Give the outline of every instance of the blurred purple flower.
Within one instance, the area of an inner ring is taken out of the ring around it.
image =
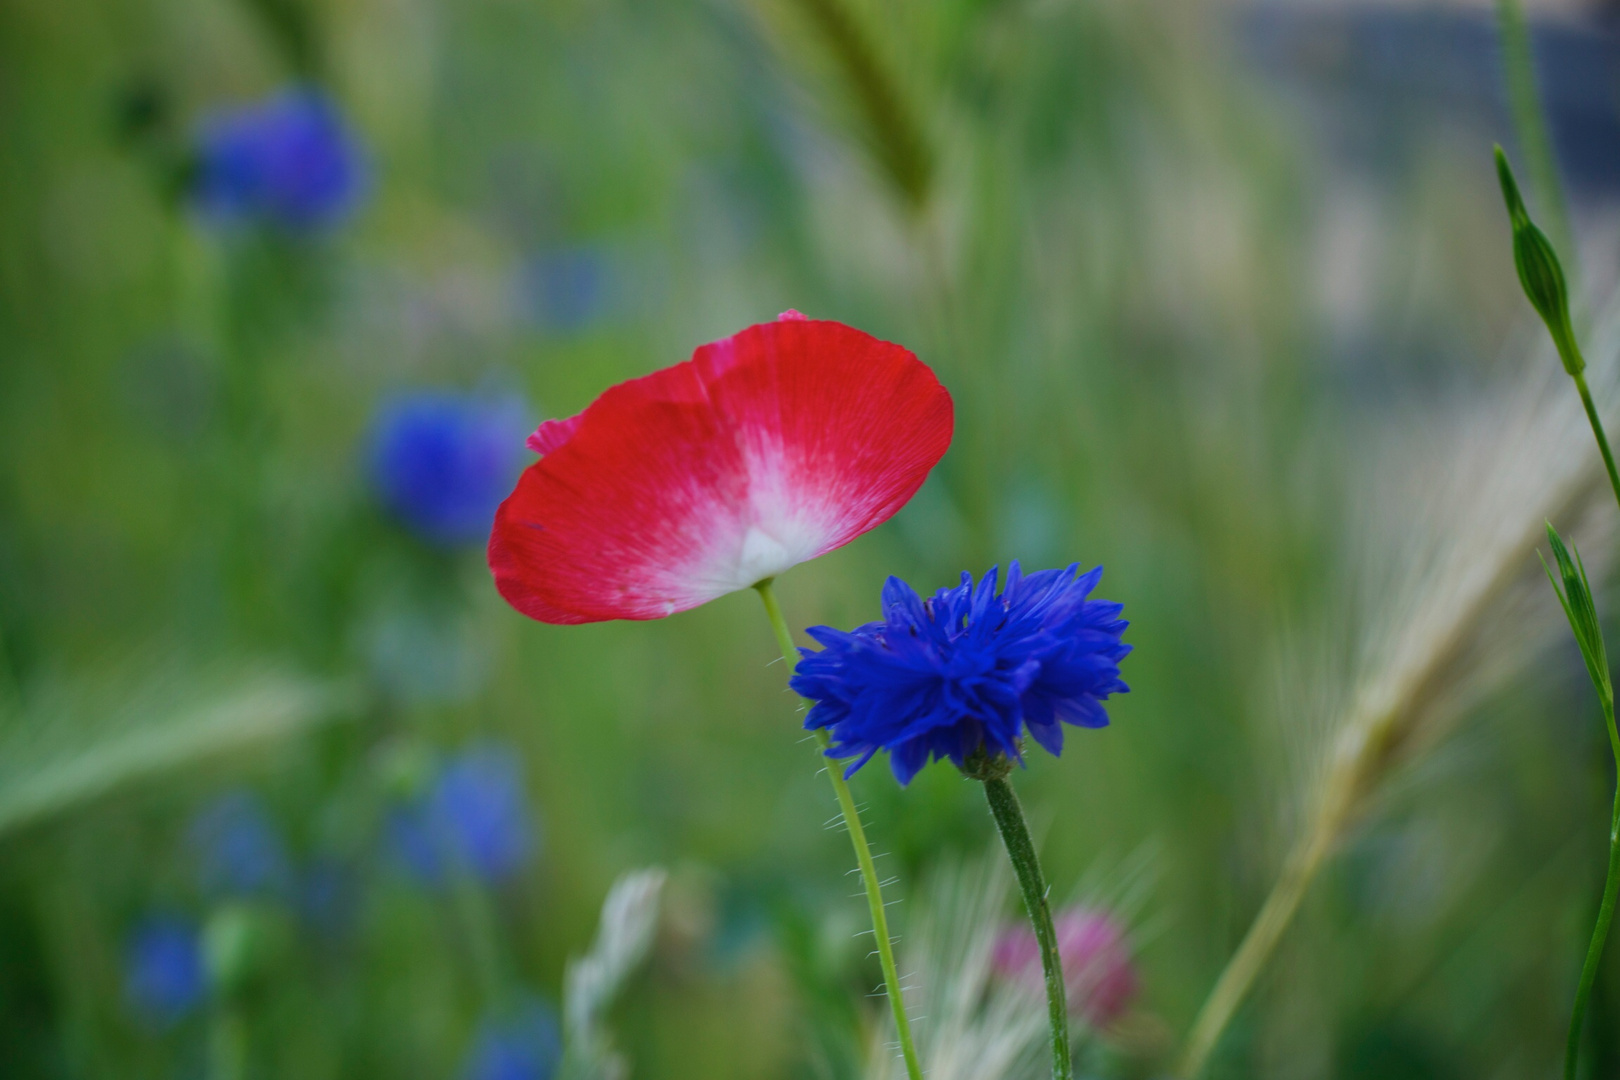
[[[192,198],[205,215],[223,222],[271,223],[296,232],[319,231],[340,224],[356,207],[367,183],[360,146],[332,100],[317,88],[297,84],[256,102],[219,111],[203,123],[197,139]]]
[[[1138,992],[1138,982],[1123,927],[1111,914],[1096,908],[1073,907],[1059,913],[1055,923],[1070,1012],[1081,1016],[1094,1027],[1103,1027],[1123,1013]],[[1038,943],[1030,927],[1021,923],[1004,928],[993,947],[992,965],[1001,978],[1022,982],[1038,994],[1045,989]]]
[[[134,928],[126,944],[124,989],[126,1000],[133,1011],[145,1022],[167,1028],[182,1019],[198,1005],[205,995],[207,986],[198,927],[190,921],[174,915],[148,916]]]
[[[470,1051],[462,1075],[464,1080],[551,1080],[555,1073],[562,1053],[561,1035],[554,1010],[538,999],[527,997],[505,1015],[488,1017],[481,1024]]]
[[[524,440],[530,426],[526,409],[517,398],[484,396],[444,391],[421,391],[392,398],[378,409],[368,441],[371,482],[387,509],[426,541],[445,547],[487,542],[497,507],[509,492],[526,456]]]
[[[242,788],[219,795],[193,816],[187,836],[198,861],[199,878],[203,891],[211,896],[286,895],[293,881],[293,866],[280,831],[260,797]]]
[[[396,812],[391,821],[392,839],[407,868],[422,882],[432,885],[442,883],[452,866],[458,863],[481,880],[492,883],[509,879],[528,862],[538,844],[526,797],[520,760],[513,748],[498,742],[484,740],[465,749],[441,766],[428,791],[415,803]]]

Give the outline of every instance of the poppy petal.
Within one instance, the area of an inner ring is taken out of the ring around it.
[[[544,421],[526,440],[526,445],[534,452],[542,455],[550,453],[561,447],[577,430],[583,418],[583,413],[566,419],[556,419]]]
[[[907,350],[836,322],[800,318],[756,325],[696,351],[692,360],[612,387],[576,418],[543,424],[530,443],[546,455],[527,469],[498,513],[488,553],[499,591],[516,609],[543,622],[566,623],[662,617],[749,586],[848,542],[891,517],[915,493],[949,444],[954,420],[951,399],[930,370]]]

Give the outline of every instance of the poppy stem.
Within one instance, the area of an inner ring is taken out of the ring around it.
[[[1073,1067],[1069,1039],[1065,980],[1052,917],[1047,887],[1019,800],[1009,781],[1003,775],[983,779],[986,797],[1017,877],[1027,911],[1040,947],[1048,1004],[1051,1035],[1053,1076],[1058,1080],[1073,1080]]]
[[[900,1047],[909,1080],[921,1080],[923,1076],[905,1008],[878,876],[857,808],[837,761],[826,761],[826,772],[832,784],[861,872],[872,920],[875,940]],[[780,647],[783,659],[791,673],[796,652],[791,633],[772,588],[771,578],[754,585],[760,595]],[[817,746],[824,752],[830,743],[830,737],[824,729],[817,729]]]

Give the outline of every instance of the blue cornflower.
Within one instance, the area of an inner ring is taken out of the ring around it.
[[[442,391],[422,391],[396,397],[378,409],[369,440],[370,476],[381,501],[401,521],[428,542],[446,547],[488,541],[497,507],[509,493],[525,456],[524,440],[528,427],[525,407],[514,398],[483,396]]]
[[[437,884],[445,878],[448,867],[459,863],[480,879],[494,883],[510,878],[528,862],[538,844],[524,789],[520,759],[512,748],[487,740],[461,751],[441,768],[422,798],[395,813],[390,827],[397,850],[411,871],[426,884]]]
[[[130,933],[125,952],[125,996],[131,1008],[146,1022],[165,1027],[178,1022],[198,1005],[206,993],[207,983],[198,927],[190,921],[174,915],[159,915],[146,918]]]
[[[238,789],[227,792],[215,798],[195,814],[188,829],[188,839],[197,858],[200,882],[204,892],[214,896],[286,895],[292,884],[293,865],[280,830],[263,801],[253,792]]]
[[[317,231],[339,224],[357,205],[366,185],[364,160],[357,141],[330,97],[310,86],[292,86],[252,104],[218,112],[204,123],[196,141],[192,196],[203,213],[220,221],[274,224],[295,232]]]
[[[881,749],[888,751],[894,775],[904,785],[929,761],[948,758],[960,767],[977,751],[1021,760],[1020,738],[1025,730],[1054,756],[1062,751],[1062,723],[1101,728],[1109,722],[1102,700],[1129,689],[1119,678],[1119,662],[1132,648],[1122,643],[1122,604],[1086,599],[1101,575],[1100,567],[1076,578],[1077,566],[1023,575],[1015,560],[999,595],[995,567],[975,587],[971,576],[925,600],[899,578],[889,577],[882,594],[884,619],[847,632],[816,626],[807,631],[825,649],[803,651],[790,685],[813,703],[804,726],[828,729],[832,739],[828,756],[856,759],[845,772],[848,777]]]
[[[464,1080],[552,1080],[562,1054],[561,1034],[554,1011],[542,1001],[527,996],[506,1014],[488,1018],[481,1024],[462,1073]]]

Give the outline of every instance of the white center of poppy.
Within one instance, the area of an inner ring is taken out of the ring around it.
[[[750,585],[784,572],[800,561],[783,543],[757,526],[750,525],[746,531],[738,557],[737,581]]]

